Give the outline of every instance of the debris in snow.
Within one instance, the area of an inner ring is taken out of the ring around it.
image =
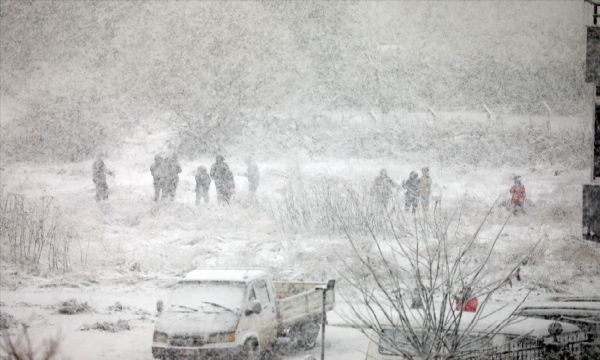
[[[70,299],[63,302],[58,305],[58,313],[63,314],[71,315],[76,314],[87,312],[91,312],[94,310],[85,302],[80,302],[76,299]]]
[[[128,308],[124,306],[118,301],[108,307],[108,309],[109,311],[120,312]]]
[[[96,330],[104,331],[109,332],[116,332],[129,330],[132,329],[127,320],[119,320],[116,322],[99,321],[93,324],[85,324],[81,326],[79,330],[83,331]]]
[[[130,271],[140,272],[141,271],[141,267],[139,263],[137,262],[136,262],[132,264],[130,268]]]
[[[13,316],[7,313],[0,312],[0,330],[4,330],[17,327],[19,323]]]

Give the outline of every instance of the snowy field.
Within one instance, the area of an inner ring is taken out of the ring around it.
[[[462,207],[473,226],[496,199],[507,201],[512,175],[521,175],[528,192],[527,214],[512,218],[503,233],[493,260],[498,268],[523,254],[528,247],[541,240],[535,259],[522,269],[523,280],[501,290],[495,297],[495,302],[517,302],[528,290],[532,290],[531,301],[556,293],[597,295],[600,287],[600,249],[596,244],[579,241],[581,186],[588,177],[588,171],[549,166],[515,167],[477,167],[439,166],[416,154],[406,154],[405,160],[390,158],[313,158],[297,157],[257,159],[262,174],[258,203],[248,200],[245,178],[236,175],[236,201],[229,207],[219,207],[212,187],[210,204],[195,206],[193,175],[198,165],[211,165],[212,159],[183,160],[178,192],[174,202],[154,202],[149,166],[153,157],[155,138],[133,139],[127,147],[113,152],[106,160],[107,166],[116,173],[109,181],[110,200],[96,204],[90,174],[91,162],[43,165],[23,163],[5,165],[2,178],[4,193],[19,193],[31,198],[51,195],[62,210],[68,225],[78,235],[71,243],[72,271],[64,274],[42,270],[35,276],[2,262],[1,310],[29,326],[34,343],[51,336],[60,336],[62,353],[68,358],[104,358],[151,359],[151,337],[156,316],[155,301],[167,298],[171,285],[192,269],[210,267],[259,267],[269,269],[277,279],[320,281],[337,277],[340,254],[347,254],[347,241],[344,237],[313,229],[284,229],[279,223],[276,208],[291,173],[307,181],[329,176],[352,182],[371,181],[383,166],[394,180],[401,182],[410,171],[429,165],[434,183],[443,189],[442,208],[450,213]],[[331,326],[327,330],[327,351],[330,359],[363,359],[368,340],[356,330]],[[500,205],[493,213],[481,237],[483,243],[493,238],[509,211]],[[90,305],[89,311],[72,316],[57,313],[57,304],[72,298]],[[114,322],[126,319],[130,329],[112,332],[84,328],[100,321]],[[241,156],[227,159],[235,175],[243,173],[244,167]],[[300,359],[307,354],[284,355],[284,359]],[[332,314],[332,323],[341,323],[338,315]],[[342,282],[337,291],[345,291]],[[158,139],[168,136],[157,134]]]
[[[449,299],[460,291],[471,268],[483,260],[479,291],[497,281],[504,284],[507,274],[519,264],[521,280],[505,285],[490,299],[494,306],[515,305],[528,293],[528,302],[537,302],[557,294],[600,295],[600,244],[582,241],[582,185],[590,181],[593,146],[594,85],[586,82],[586,26],[593,23],[590,1],[387,1],[258,1],[38,1],[0,0],[0,231],[0,329],[16,339],[22,324],[27,326],[35,348],[52,338],[60,340],[60,359],[150,359],[157,300],[166,300],[174,284],[192,270],[203,268],[264,268],[277,280],[322,282],[336,278],[337,308],[329,317],[326,345],[328,360],[364,360],[368,339],[343,321],[342,310],[352,306],[351,287],[345,272],[363,255],[378,271],[385,267],[357,216],[365,209],[382,237],[389,236],[388,225],[402,218],[415,225],[449,219],[448,254],[461,247],[490,213],[467,258],[457,261],[457,276],[448,288]],[[388,209],[394,220],[382,226],[384,210],[368,190],[383,167],[397,184],[428,166],[435,193],[441,196],[440,212],[404,214],[404,190],[394,193]],[[195,205],[195,173],[199,165],[210,167],[218,153],[224,156],[235,177],[236,193],[230,206],[218,206],[213,182],[209,204]],[[182,168],[175,200],[155,202],[150,167],[156,155],[177,153]],[[108,176],[109,200],[97,203],[92,178],[92,160],[100,153],[113,176]],[[511,216],[509,189],[518,175],[527,189],[526,214]],[[261,176],[256,199],[249,194],[244,160],[250,155],[256,160]],[[405,284],[394,289],[404,300],[421,271],[405,271]],[[306,353],[279,354],[285,360],[299,360],[319,352],[319,346]],[[410,255],[394,264],[400,272]],[[431,232],[426,242],[446,238]],[[496,249],[487,260],[486,248],[493,243]],[[417,239],[418,229],[402,240]]]

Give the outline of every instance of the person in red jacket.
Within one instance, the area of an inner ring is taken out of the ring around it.
[[[461,307],[463,312],[476,312],[478,305],[478,301],[477,297],[473,295],[472,288],[465,286],[462,290],[460,296],[455,296],[455,311],[461,311]]]
[[[521,176],[514,176],[514,185],[510,189],[510,193],[512,196],[511,202],[513,207],[513,214],[517,215],[519,211],[525,214],[524,207],[525,199],[526,195],[526,191],[524,186],[521,182]]]

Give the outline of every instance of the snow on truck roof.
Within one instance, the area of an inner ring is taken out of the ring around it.
[[[243,282],[248,282],[267,275],[269,274],[265,270],[249,269],[246,270],[242,269],[208,269],[204,270],[194,270],[190,272],[185,276],[184,281],[220,281]]]

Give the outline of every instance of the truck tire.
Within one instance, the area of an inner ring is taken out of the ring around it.
[[[320,326],[319,322],[313,321],[309,322],[305,322],[297,325],[292,328],[291,335],[291,339],[294,345],[295,349],[300,350],[308,350],[312,349],[316,346],[318,337],[320,330]]]
[[[243,346],[243,350],[242,359],[247,360],[259,360],[259,354],[258,345],[256,341],[252,339],[250,339],[245,342]]]

